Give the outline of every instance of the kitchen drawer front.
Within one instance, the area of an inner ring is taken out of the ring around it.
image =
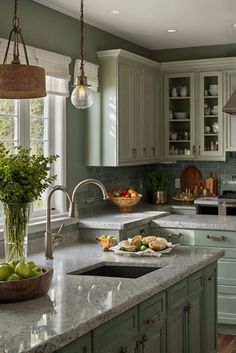
[[[138,333],[138,306],[132,309],[111,320],[94,330],[93,337],[93,341],[94,353],[103,351],[104,345],[108,346],[113,345],[111,346],[116,346],[117,341],[117,347],[126,346],[126,341],[128,337],[137,339]],[[125,339],[122,342],[122,336]]]
[[[211,230],[196,230],[195,233],[195,245],[202,245],[207,246],[224,248],[225,247],[236,247],[236,232],[231,232],[221,231],[215,230],[217,231]]]
[[[236,323],[236,287],[232,286],[218,285],[218,322],[221,324],[230,324],[235,325]]]
[[[165,237],[166,239],[174,244],[179,243],[183,245],[194,245],[194,231],[192,230],[168,228],[159,228],[156,227],[152,228],[152,234],[159,236]]]
[[[136,235],[140,235],[144,236],[152,234],[150,232],[150,225],[148,224],[144,224],[146,225],[141,225],[138,227],[136,227],[132,229],[126,231],[127,238],[125,239],[132,237]]]
[[[236,270],[235,272],[236,266],[236,257],[235,259],[231,258],[225,258],[224,256],[224,258],[218,261],[218,282],[221,286],[222,285],[236,286],[236,274],[235,276]]]
[[[85,335],[69,344],[62,348],[56,351],[56,353],[91,353],[92,349],[92,343],[91,345],[92,340],[91,333],[89,333]]]
[[[188,287],[187,280],[184,280],[167,290],[167,311],[169,312],[176,309],[177,308],[181,305],[185,303],[186,303],[188,296]]]
[[[139,305],[139,326],[142,330],[146,330],[148,328],[158,326],[164,319],[165,321],[166,311],[166,293],[162,293],[152,297]]]

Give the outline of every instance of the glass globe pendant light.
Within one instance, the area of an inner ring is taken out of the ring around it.
[[[13,27],[10,33],[6,50],[3,62],[3,64],[0,64],[0,98],[5,99],[26,99],[42,97],[46,96],[45,79],[45,72],[44,68],[36,66],[30,65],[24,40],[21,29],[19,25],[19,19],[17,16],[17,0],[15,0],[15,8],[13,20]],[[26,64],[21,64],[20,61],[19,45],[19,41],[21,41],[23,46]],[[13,59],[9,65],[7,62],[8,54],[12,38],[13,40]]]
[[[90,107],[93,103],[93,96],[91,90],[88,88],[90,87],[87,82],[87,77],[85,76],[84,67],[85,64],[84,59],[84,21],[83,4],[83,0],[81,0],[80,20],[80,24],[81,32],[80,30],[81,38],[81,43],[80,54],[81,58],[80,71],[80,75],[76,78],[75,83],[75,87],[72,92],[71,97],[71,101],[74,106],[78,109],[85,109]]]

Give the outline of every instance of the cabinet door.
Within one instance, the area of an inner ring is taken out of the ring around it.
[[[205,72],[200,74],[200,97],[199,126],[196,127],[196,131],[198,132],[198,148],[197,146],[198,159],[206,159],[219,160],[224,158],[224,138],[222,104],[222,98],[223,94],[222,87],[222,72]]]
[[[165,154],[166,158],[175,160],[186,159],[191,159],[195,158],[196,149],[195,148],[195,118],[194,101],[195,97],[194,92],[194,73],[179,73],[177,74],[169,74],[165,75],[164,88],[164,114],[165,136]]]
[[[205,271],[204,286],[205,284],[204,297],[204,346],[203,353],[213,353],[217,352],[217,334],[216,330],[217,322],[217,286],[216,288],[217,269],[216,264],[211,264]]]
[[[226,128],[226,151],[236,151],[236,116],[234,115],[225,114]],[[226,93],[224,98],[225,104],[229,98],[236,89],[236,71],[228,71],[225,76],[226,80]]]
[[[92,349],[91,341],[92,341],[91,337],[91,333],[88,333],[75,341],[58,350],[57,349],[57,353],[91,353]]]
[[[140,338],[139,341],[140,346],[139,353],[166,353],[166,293],[161,293],[151,298],[140,305],[139,310],[140,310],[139,315]]]
[[[138,318],[137,307],[130,310],[111,320],[94,330],[93,337],[93,353],[135,353],[137,347],[138,341]]]
[[[144,116],[143,98],[144,78],[144,71],[142,66],[133,65],[133,88],[132,93],[133,91],[132,108],[132,125],[131,129],[132,145],[132,157],[133,161],[138,161],[142,160],[142,120]]]
[[[158,160],[160,157],[160,142],[158,126],[158,118],[159,120],[158,111],[158,79],[157,74],[155,70],[144,69],[144,96],[143,94],[144,101],[144,110],[142,130],[143,135],[142,138],[142,159],[147,161]]]
[[[167,290],[167,311],[168,309],[167,318],[167,353],[189,353],[187,350],[187,326],[186,313],[188,301],[188,290],[187,281],[185,280]]]
[[[186,317],[188,328],[188,350],[187,348],[188,353],[202,353],[202,347],[203,339],[202,341],[203,329],[203,290],[204,280],[202,272],[199,272],[195,275],[191,276],[188,283],[189,287],[189,291],[188,304],[186,313]],[[208,352],[203,352],[206,353]]]
[[[118,66],[118,113],[119,121],[118,119],[119,143],[119,162],[121,163],[128,162],[132,160],[132,65],[128,63],[119,63]],[[108,119],[115,119],[115,115],[113,118],[112,115]],[[116,137],[114,135],[114,140]]]

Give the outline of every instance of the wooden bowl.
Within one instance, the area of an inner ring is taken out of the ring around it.
[[[136,205],[140,200],[142,196],[140,193],[139,196],[135,197],[111,197],[110,195],[110,200],[118,207],[121,212],[131,212],[134,205]]]
[[[4,281],[0,282],[0,303],[10,303],[24,301],[34,299],[46,295],[51,285],[53,274],[53,269],[51,268],[43,267],[42,269],[44,273],[41,275],[21,280],[15,281],[10,281],[6,282]]]

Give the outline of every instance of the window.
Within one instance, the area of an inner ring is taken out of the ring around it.
[[[65,157],[64,146],[65,137],[63,133],[65,124],[64,120],[65,102],[65,97],[48,94],[47,97],[28,100],[6,100],[0,99],[0,142],[5,144],[9,148],[13,148],[14,146],[31,147],[33,155],[41,153],[47,156],[51,154],[58,154],[60,157],[51,170],[51,174],[57,174],[57,178],[56,183],[64,183],[65,179],[63,166]],[[45,215],[46,201],[46,191],[40,199],[33,203],[33,208],[32,217],[36,217]],[[55,213],[61,213],[65,212],[65,201],[58,194],[53,206]]]
[[[54,169],[52,173],[57,175],[56,184],[61,184],[66,185],[65,174],[66,167],[65,164],[65,131],[66,99],[69,95],[68,82],[70,81],[69,64],[72,62],[70,57],[33,47],[26,46],[30,64],[43,67],[46,73],[46,85],[47,97],[29,100],[0,100],[0,140],[10,148],[19,145],[32,148],[32,153],[56,154],[60,156],[54,165]],[[65,196],[61,193],[55,193],[52,199],[54,211],[58,215],[66,212],[66,201]],[[42,200],[34,203],[32,217],[45,217],[45,195],[43,195]],[[8,42],[8,41],[0,37],[0,61],[3,62]],[[25,59],[21,56],[24,52],[21,43],[19,46],[21,62],[23,63]],[[13,54],[13,43],[11,43],[9,52]],[[14,58],[9,57],[9,63]]]

